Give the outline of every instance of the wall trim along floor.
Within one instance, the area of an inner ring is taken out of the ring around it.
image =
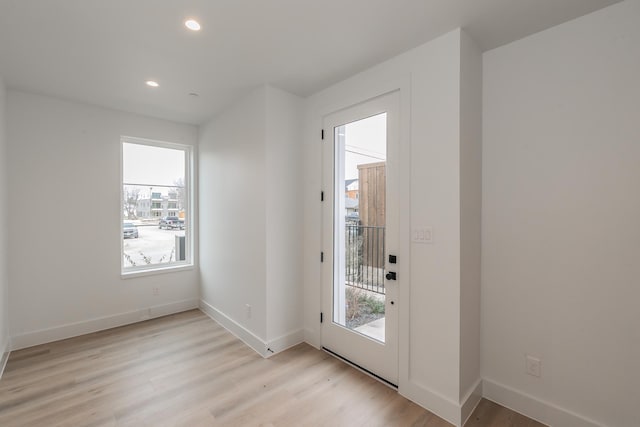
[[[483,381],[483,397],[496,403],[547,425],[553,426],[574,427],[605,427],[593,420],[584,417],[571,411],[517,390],[494,381],[484,378]]]
[[[11,342],[10,338],[7,338],[5,342],[0,348],[0,379],[1,379],[8,360],[10,355],[11,343]]]
[[[11,349],[15,350],[74,337],[103,330],[126,325],[167,315],[198,308],[198,299],[189,299],[127,312],[64,325],[13,336],[11,338]]]
[[[303,342],[304,340],[304,330],[300,329],[293,331],[269,341],[265,341],[260,338],[222,312],[203,300],[200,300],[200,310],[218,323],[246,344],[260,355],[266,358]]]

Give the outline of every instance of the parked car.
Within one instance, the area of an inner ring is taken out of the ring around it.
[[[136,225],[132,223],[128,222],[124,222],[126,223],[123,223],[123,238],[138,238],[139,236],[138,230]]]
[[[172,229],[184,229],[184,220],[176,216],[167,216],[161,218],[159,224],[159,228]]]

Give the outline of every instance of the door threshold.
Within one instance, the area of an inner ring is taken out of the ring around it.
[[[399,386],[393,383],[378,375],[359,365],[355,363],[335,352],[323,346],[320,348],[327,353],[340,360],[355,368],[365,374],[381,382],[385,385],[397,391]]]

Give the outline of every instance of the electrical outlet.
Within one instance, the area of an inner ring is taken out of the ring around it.
[[[158,287],[153,287],[152,290],[153,295],[158,297],[160,292]]]
[[[252,315],[252,308],[250,304],[246,304],[245,307],[245,311],[246,317],[247,319],[251,319]]]
[[[536,377],[540,377],[541,375],[541,360],[538,358],[528,355],[526,355],[526,370],[525,372],[529,375],[531,375]]]

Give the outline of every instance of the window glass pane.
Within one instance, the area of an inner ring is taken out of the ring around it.
[[[184,183],[185,169],[185,154],[184,150],[172,149],[147,145],[128,143],[123,143],[123,182],[126,183],[163,185],[168,186],[174,185],[180,178]]]
[[[334,243],[334,305],[333,322],[382,342],[386,340],[385,305],[386,293],[384,279],[385,256],[387,125],[387,113],[377,115],[335,127],[335,158]]]
[[[187,153],[185,150],[123,142],[122,233],[122,261],[123,271],[139,270],[167,266],[173,263],[182,263],[191,262],[187,258],[189,231],[189,204],[185,182],[189,181],[185,173]]]

